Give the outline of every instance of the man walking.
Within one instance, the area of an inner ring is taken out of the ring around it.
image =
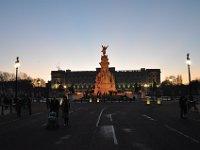
[[[69,125],[69,113],[70,105],[68,97],[68,95],[66,95],[63,97],[62,108],[62,114],[64,121],[64,126],[66,126],[66,124]]]
[[[29,115],[32,115],[32,101],[31,97],[27,97],[27,104],[29,112]]]
[[[186,97],[182,95],[179,100],[180,112],[180,118],[184,118],[187,112],[187,101]]]

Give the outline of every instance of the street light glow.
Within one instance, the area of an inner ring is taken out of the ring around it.
[[[187,57],[186,62],[187,65],[191,65],[191,61],[189,57],[189,53],[187,53]]]
[[[40,82],[42,81],[38,80],[38,84],[42,83]]]
[[[191,65],[191,60],[189,59],[190,60],[186,60],[186,64],[189,65]]]
[[[187,53],[187,59],[186,59],[186,62],[188,67],[188,77],[189,77],[189,85],[191,81],[190,65],[191,65],[190,57],[189,57],[189,53]],[[192,88],[190,87],[190,88]],[[190,89],[190,90],[192,90]]]

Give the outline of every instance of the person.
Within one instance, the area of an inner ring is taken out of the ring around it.
[[[70,105],[68,97],[68,95],[66,95],[63,97],[63,101],[61,107],[62,105],[62,114],[64,121],[64,127],[66,124],[69,125],[69,115]]]
[[[5,96],[4,99],[4,101],[3,101],[5,105],[8,105],[9,104],[9,100],[7,96]]]
[[[137,100],[136,99],[134,95],[133,97],[133,101]]]
[[[185,116],[187,112],[187,101],[186,97],[182,95],[179,100],[180,112],[180,118],[185,118]]]
[[[32,101],[31,97],[27,97],[27,104],[29,112],[29,115],[33,114],[32,113]]]
[[[48,110],[50,106],[50,101],[48,96],[46,99],[46,104]]]
[[[51,100],[50,105],[50,112],[56,112],[56,116],[58,117],[59,109],[59,102],[55,97],[53,98],[55,99]]]
[[[22,100],[19,98],[17,97],[15,98],[16,104],[17,116],[20,117],[21,117],[21,112]]]

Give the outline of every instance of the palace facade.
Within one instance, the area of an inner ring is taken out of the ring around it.
[[[109,71],[113,74],[115,80],[115,84],[116,90],[121,92],[128,91],[134,91],[136,85],[143,87],[151,87],[156,82],[158,86],[160,83],[160,78],[161,70],[159,69],[148,69],[142,68],[139,70],[125,70],[119,71],[115,70],[115,67],[109,67]],[[89,91],[93,92],[95,87],[95,79],[98,73],[100,72],[101,68],[96,68],[96,71],[77,71],[65,70],[67,71],[61,70],[55,71],[51,71],[51,86],[52,90],[60,88],[67,88],[73,86],[75,92],[84,92]]]

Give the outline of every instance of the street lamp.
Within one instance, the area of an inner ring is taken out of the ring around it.
[[[191,82],[191,78],[190,69],[191,61],[189,57],[189,53],[187,53],[187,58],[186,62],[188,66],[188,70],[189,80],[189,84]]]
[[[186,63],[188,67],[188,71],[189,85],[189,95],[191,95],[191,75],[190,71],[191,61],[189,57],[189,53],[187,53],[187,58]]]
[[[18,90],[17,92],[18,88],[17,82],[18,78],[18,69],[20,65],[19,61],[19,57],[17,57],[15,62],[16,74],[16,78],[15,91],[15,99],[17,99],[17,94]]]
[[[15,102],[17,106],[18,104],[17,91],[17,79],[18,69],[20,65],[19,61],[19,57],[17,57],[17,60],[15,62],[16,74],[15,87]],[[10,111],[12,114],[12,101],[11,104],[10,109],[11,107]],[[17,107],[16,106],[16,108],[17,108]]]
[[[38,90],[38,103],[39,101],[39,89],[41,82],[41,80],[39,79],[37,80],[38,88],[37,86]]]

